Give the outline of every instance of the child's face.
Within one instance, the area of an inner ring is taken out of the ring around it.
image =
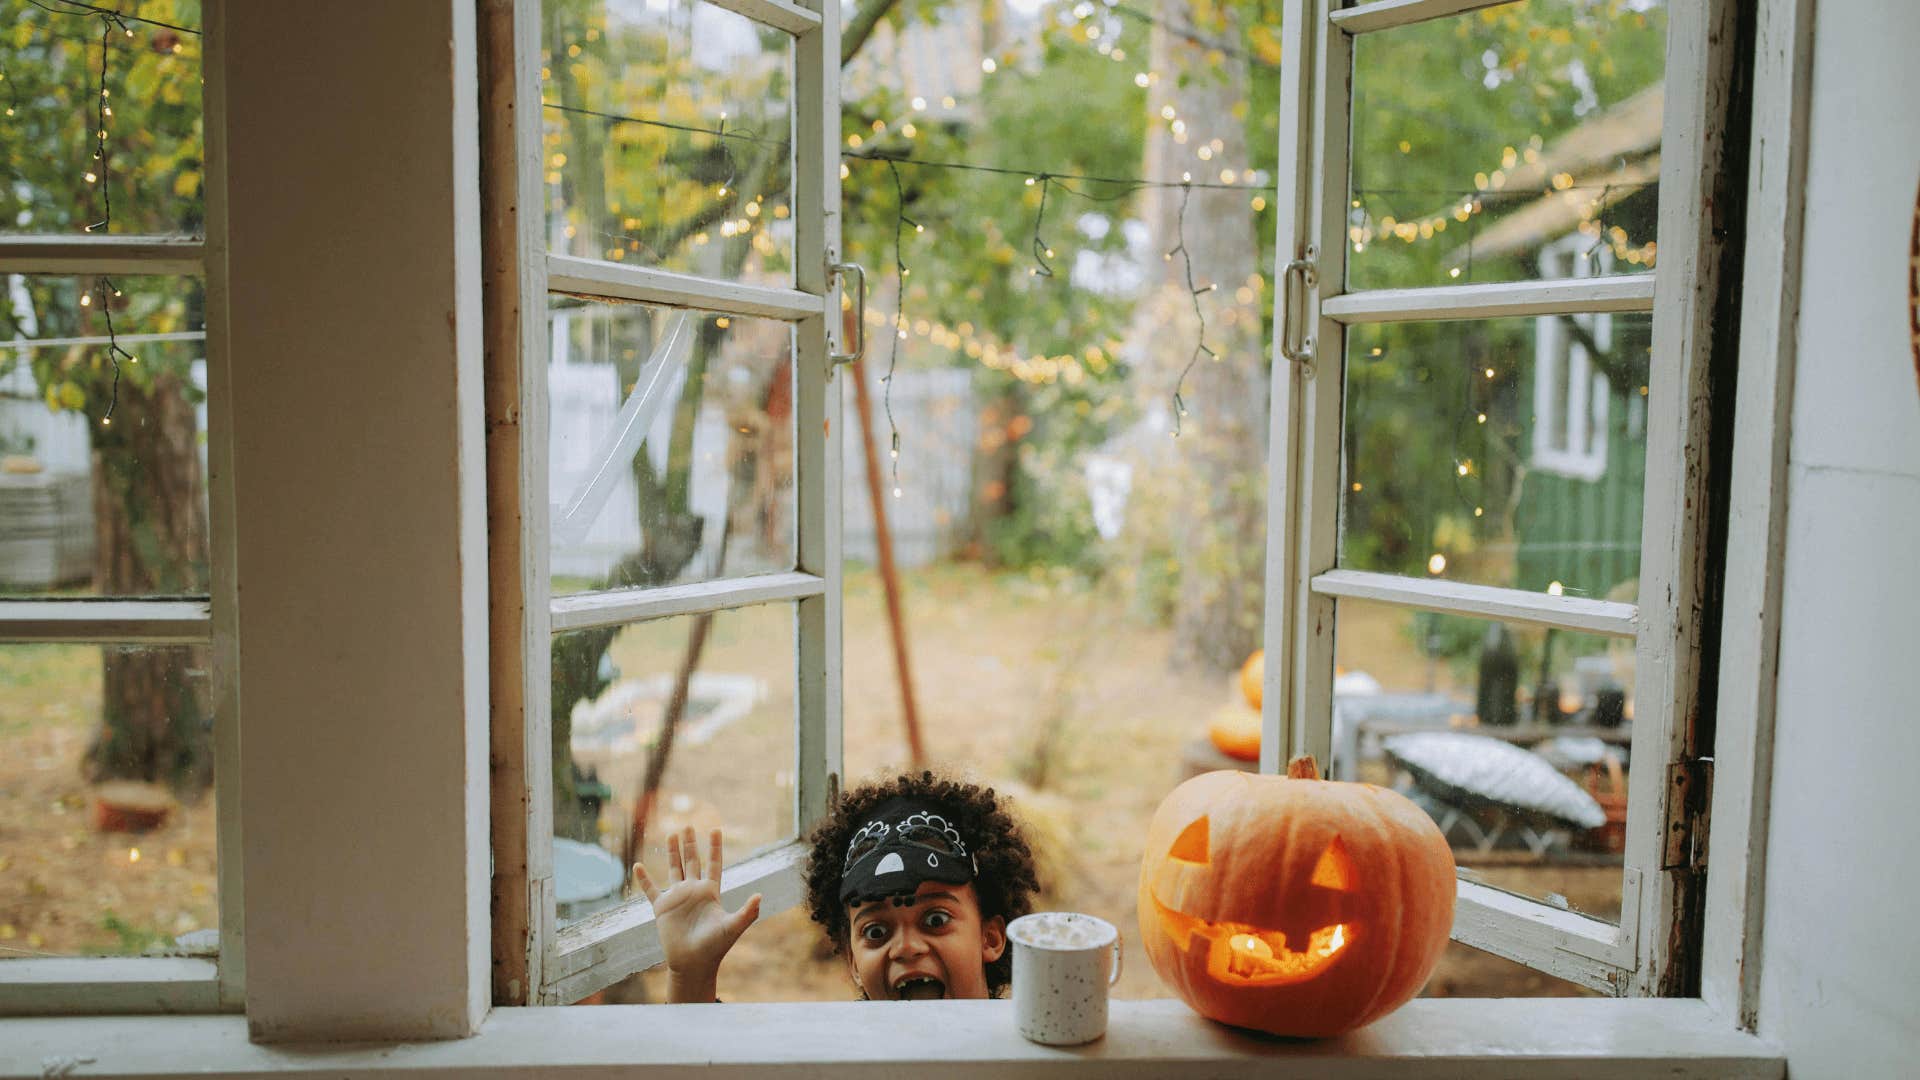
[[[984,967],[1001,956],[1006,947],[1003,918],[982,919],[974,887],[929,881],[921,883],[910,904],[899,904],[892,898],[868,902],[850,909],[849,969],[867,997],[874,1000],[983,999],[990,997]]]

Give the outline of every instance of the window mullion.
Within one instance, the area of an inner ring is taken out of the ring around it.
[[[551,949],[554,924],[551,785],[548,557],[543,516],[548,504],[548,413],[545,382],[548,294],[540,110],[540,8],[538,0],[485,0],[480,9],[481,73],[481,149],[483,177],[483,268],[486,353],[487,485],[491,610],[490,642],[493,1001],[500,1005],[526,1005],[535,999]]]
[[[134,600],[50,599],[0,602],[0,642],[135,644],[205,644],[213,639],[215,627],[209,600]]]
[[[794,35],[800,35],[814,31],[820,26],[821,18],[818,12],[785,0],[706,0],[715,6],[739,14],[762,24],[780,29]]]
[[[840,229],[840,6],[837,0],[804,0],[820,16],[820,27],[795,39],[795,105],[793,126],[796,288],[822,300],[821,314],[799,322],[794,338],[797,531],[797,569],[822,579],[823,591],[796,604],[796,750],[795,823],[803,833],[827,811],[837,792],[842,768],[841,413],[843,379],[835,379],[832,354],[850,347],[833,348],[842,315],[832,267],[842,259]]]
[[[1335,569],[1316,576],[1309,585],[1315,594],[1391,603],[1401,606],[1491,620],[1633,639],[1636,635],[1637,605],[1630,603],[1531,592],[1523,590],[1438,579],[1421,579],[1366,571]]]
[[[1301,456],[1295,475],[1293,638],[1289,658],[1293,665],[1289,754],[1309,753],[1324,764],[1332,760],[1332,690],[1334,659],[1334,598],[1313,592],[1310,581],[1337,566],[1345,326],[1325,313],[1326,298],[1341,292],[1346,275],[1346,179],[1349,169],[1352,39],[1325,17],[1330,0],[1315,0],[1304,7],[1312,13],[1306,24],[1314,38],[1314,99],[1307,114],[1314,121],[1312,169],[1308,175],[1307,236],[1318,282],[1301,317],[1313,328],[1312,365],[1302,386],[1298,437]]]
[[[1653,311],[1656,289],[1654,272],[1642,274],[1396,289],[1366,290],[1327,298],[1322,305],[1322,314],[1345,325],[1424,320],[1482,319],[1578,313]]]
[[[639,302],[793,321],[821,315],[825,309],[822,295],[805,291],[773,288],[562,254],[547,254],[547,288],[555,293]]]
[[[793,572],[699,582],[663,588],[630,589],[571,595],[550,601],[551,631],[556,634],[589,629],[618,627],[638,622],[691,614],[724,611],[757,604],[808,599],[822,595],[828,586],[824,578],[811,574]]]
[[[196,276],[201,274],[205,246],[200,239],[153,236],[100,236],[76,237],[0,236],[0,274],[89,275],[163,275]]]
[[[1332,21],[1349,35],[1395,28],[1469,12],[1510,2],[1510,0],[1371,0],[1331,14]]]
[[[1703,878],[1695,869],[1706,837],[1693,835],[1694,813],[1705,810],[1704,774],[1693,767],[1712,751],[1700,729],[1701,636],[1706,606],[1711,370],[1724,235],[1700,208],[1721,205],[1720,183],[1725,167],[1725,120],[1731,108],[1738,5],[1732,0],[1673,6],[1669,13],[1659,218],[1661,267],[1654,320],[1650,400],[1662,405],[1648,414],[1640,595],[1665,601],[1644,606],[1636,659],[1637,683],[1625,856],[1626,868],[1643,871],[1647,883],[1640,893],[1633,993],[1663,996],[1687,991],[1688,953],[1699,948],[1698,933],[1683,932],[1675,923],[1696,907]]]

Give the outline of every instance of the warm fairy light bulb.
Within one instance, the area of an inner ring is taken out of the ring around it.
[[[1484,511],[1483,507],[1476,506],[1474,509],[1474,516],[1477,518],[1483,516]]]
[[[897,460],[899,457],[899,449],[891,449],[889,452],[891,458]]]
[[[903,489],[897,486],[892,489],[893,498],[899,499],[903,497]]]
[[[924,233],[925,229],[924,225],[915,223],[915,233]]]
[[[1191,183],[1191,173],[1189,172],[1183,171],[1182,176],[1182,183]]]
[[[91,306],[92,302],[92,295],[90,294],[83,294],[80,299],[80,305],[83,307]]]
[[[111,422],[111,417],[103,417],[101,421],[102,426],[110,426]]]
[[[1055,251],[1051,248],[1045,248],[1045,255],[1047,258],[1051,258],[1055,257]]]
[[[1468,475],[1471,471],[1471,462],[1463,462],[1457,465],[1457,474],[1463,477]]]
[[[1037,180],[1032,177],[1028,177],[1025,181],[1026,186],[1032,186],[1036,184]]]
[[[1145,88],[1150,85],[1151,79],[1147,72],[1137,72],[1133,79],[1135,85],[1140,88]]]
[[[97,175],[90,171],[84,174],[84,178],[87,183],[95,183],[97,180]]]
[[[981,68],[984,73],[990,74],[995,72],[997,68],[997,64],[991,57],[985,58],[981,61]]]
[[[1561,582],[1556,580],[1549,583],[1547,590],[1548,594],[1554,596],[1562,596],[1564,592],[1564,588]]]
[[[1162,118],[1170,121],[1175,119],[1177,115],[1177,111],[1173,105],[1169,104],[1164,106],[1161,111]]]
[[[1438,575],[1444,572],[1446,568],[1447,561],[1444,555],[1440,553],[1434,553],[1430,558],[1427,565],[1430,574]]]
[[[1490,367],[1484,369],[1485,377],[1490,380],[1496,378],[1496,372],[1494,368]]]
[[[1480,424],[1485,424],[1487,420],[1487,416],[1484,412],[1476,414],[1476,422]]]
[[[1458,278],[1461,273],[1461,267],[1454,267],[1449,270],[1449,276],[1452,278]]]
[[[911,100],[911,107],[918,112],[927,109],[927,103],[925,98],[916,96]]]

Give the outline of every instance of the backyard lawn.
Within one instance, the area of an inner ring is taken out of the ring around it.
[[[1091,911],[1136,937],[1134,902],[1141,835],[1158,800],[1183,777],[1183,754],[1217,709],[1244,707],[1234,678],[1169,669],[1170,632],[1137,619],[1122,588],[1063,574],[994,573],[972,564],[943,564],[907,575],[906,614],[924,740],[934,762],[1012,795],[1038,851],[1045,890],[1038,906]],[[213,800],[176,810],[161,829],[138,835],[99,833],[90,828],[87,789],[77,770],[99,705],[99,650],[80,646],[12,646],[0,651],[0,952],[10,955],[136,952],[174,935],[215,925]],[[773,606],[717,616],[701,662],[701,673],[737,701],[727,709],[690,714],[665,781],[645,856],[657,879],[666,878],[661,838],[680,825],[726,829],[731,860],[789,835],[792,774],[792,633],[789,609]],[[845,761],[850,783],[903,767],[908,759],[878,575],[854,566],[847,576],[845,619]],[[845,999],[855,992],[841,962],[827,955],[804,910],[769,917],[746,934],[722,973],[727,1000]],[[576,753],[614,792],[599,817],[603,844],[616,852],[642,772],[651,706],[639,698],[625,708],[641,725],[575,723]],[[1431,994],[1511,996],[1578,992],[1575,987],[1455,945],[1426,990]],[[669,678],[684,653],[690,619],[629,627],[609,649],[616,687]],[[1617,902],[1617,868],[1536,867],[1488,871],[1495,882],[1532,895],[1558,894],[1591,911]],[[1445,681],[1394,626],[1365,627],[1370,671],[1385,683],[1401,675]],[[1116,992],[1125,998],[1164,994],[1148,964],[1131,962]],[[647,974],[608,994],[628,1001],[664,989],[659,977]]]

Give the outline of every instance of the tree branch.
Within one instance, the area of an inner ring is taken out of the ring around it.
[[[855,57],[871,36],[879,24],[898,4],[900,0],[867,0],[842,28],[841,62],[843,67]]]

